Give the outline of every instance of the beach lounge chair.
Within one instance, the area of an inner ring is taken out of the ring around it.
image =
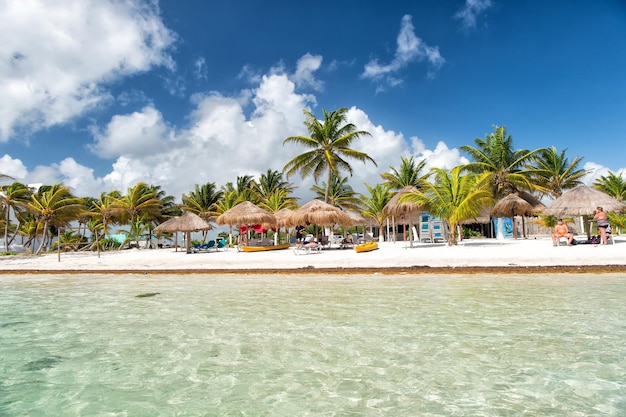
[[[354,236],[350,234],[349,234],[341,241],[340,246],[341,249],[352,248],[354,247],[355,241]]]
[[[322,245],[319,243],[315,242],[311,242],[304,244],[295,246],[293,249],[295,255],[307,254],[316,253],[320,253],[322,249]],[[311,244],[315,243],[315,245]]]
[[[215,247],[216,251],[220,251],[222,250],[226,251],[228,248],[226,240],[222,239],[220,239]]]
[[[216,241],[212,240],[208,242],[203,244],[198,245],[194,245],[192,249],[193,249],[194,252],[198,252],[209,251],[215,246],[215,242]]]

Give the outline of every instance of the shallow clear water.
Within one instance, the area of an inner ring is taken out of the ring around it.
[[[496,276],[357,275],[342,276],[130,275],[0,276],[0,416],[540,416],[623,416],[626,409],[626,276],[606,275]]]

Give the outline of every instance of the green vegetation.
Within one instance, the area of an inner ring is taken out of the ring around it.
[[[400,201],[417,203],[425,210],[445,220],[449,233],[449,244],[454,245],[460,232],[465,237],[477,236],[469,229],[461,226],[463,221],[476,217],[483,208],[512,192],[525,191],[539,197],[555,198],[579,184],[587,171],[580,168],[583,157],[568,158],[565,151],[552,148],[531,150],[515,149],[512,136],[508,135],[504,126],[494,126],[494,132],[474,140],[474,144],[460,147],[470,158],[470,163],[447,170],[436,167],[427,172],[425,160],[416,160],[414,156],[399,156],[399,165],[381,174],[382,183],[373,185],[365,184],[368,193],[360,196],[349,183],[353,170],[350,161],[377,164],[369,155],[358,150],[358,141],[372,135],[347,122],[347,108],[324,112],[322,121],[306,110],[305,125],[311,137],[293,136],[284,139],[283,143],[301,146],[307,150],[286,163],[282,172],[269,169],[258,176],[243,175],[221,186],[209,181],[203,184],[195,184],[194,189],[182,194],[180,204],[157,185],[138,183],[123,192],[116,190],[100,194],[99,198],[73,196],[69,188],[62,184],[46,185],[34,190],[18,182],[0,186],[0,222],[4,247],[19,244],[37,253],[54,248],[57,235],[64,250],[96,250],[94,239],[99,236],[100,250],[122,249],[134,244],[138,249],[142,241],[150,242],[156,225],[185,211],[191,211],[210,223],[223,213],[243,201],[249,201],[271,212],[299,207],[293,193],[296,187],[288,181],[288,177],[298,172],[303,178],[312,177],[315,182],[312,189],[320,199],[344,210],[353,211],[373,221],[382,231],[388,218],[383,209],[396,192],[408,186],[414,186],[416,191],[404,194]],[[626,183],[621,174],[611,172],[595,181],[594,187],[621,201],[626,201]],[[617,231],[626,227],[626,214],[609,213],[609,219]],[[547,227],[554,226],[554,216],[540,217],[537,222]],[[126,239],[112,239],[111,233],[124,234]],[[314,225],[307,225],[307,234],[318,231]],[[0,182],[13,179],[0,173]],[[280,241],[289,238],[281,232]],[[7,249],[2,255],[11,254]]]

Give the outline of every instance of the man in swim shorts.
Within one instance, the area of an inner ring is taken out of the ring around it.
[[[568,227],[564,224],[562,219],[558,219],[557,223],[552,234],[553,246],[558,246],[558,240],[563,237],[566,237],[568,240],[568,246],[572,245],[572,241],[574,237],[574,234],[570,233]]]
[[[595,220],[597,224],[597,228],[602,238],[602,244],[608,244],[607,235],[607,229],[609,226],[609,224],[606,213],[604,212],[602,207],[597,207],[596,211],[595,211],[593,220]]]

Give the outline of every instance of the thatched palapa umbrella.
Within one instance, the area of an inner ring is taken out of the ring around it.
[[[310,224],[314,224],[322,226],[330,226],[334,224],[345,225],[350,225],[352,221],[349,215],[345,212],[336,207],[317,199],[314,199],[294,211],[290,216],[285,219],[285,224],[289,226],[293,226]]]
[[[566,215],[581,216],[582,228],[587,230],[587,236],[590,237],[590,228],[585,226],[588,222],[589,217],[592,216],[597,207],[602,207],[605,212],[620,212],[626,210],[626,205],[612,197],[594,188],[582,185],[580,185],[565,193],[547,206],[543,213],[546,215],[561,216]]]
[[[265,210],[260,208],[248,201],[245,201],[238,204],[225,212],[216,219],[216,223],[219,225],[227,225],[231,226],[235,225],[242,226],[246,226],[262,224],[276,225],[276,220],[274,215]]]
[[[503,198],[496,203],[491,212],[492,216],[497,217],[509,217],[513,218],[513,235],[516,240],[517,238],[517,233],[515,225],[515,216],[522,216],[522,220],[526,216],[531,216],[534,212],[533,206],[524,199],[520,197],[518,193],[513,193]]]
[[[408,193],[416,192],[419,190],[414,186],[406,186],[396,193],[384,207],[383,212],[394,217],[406,218],[409,222],[409,229],[410,245],[412,248],[414,237],[412,236],[413,222],[416,212],[418,217],[422,207],[415,203],[409,202],[400,202],[401,197]],[[395,231],[395,223],[392,229]],[[395,233],[394,234],[394,241],[395,239]]]
[[[178,217],[172,218],[158,225],[154,230],[157,232],[167,232],[172,233],[180,231],[186,233],[186,249],[187,253],[191,253],[190,240],[190,236],[191,232],[206,230],[211,230],[212,226],[197,215],[191,212],[185,212],[182,216]]]
[[[294,211],[288,208],[283,208],[273,213],[275,220],[275,225],[264,224],[266,225],[262,226],[267,229],[274,226],[278,229],[284,226],[287,236],[288,234],[288,226],[286,223],[286,221],[293,212]],[[278,245],[278,233],[274,233],[274,243]]]

